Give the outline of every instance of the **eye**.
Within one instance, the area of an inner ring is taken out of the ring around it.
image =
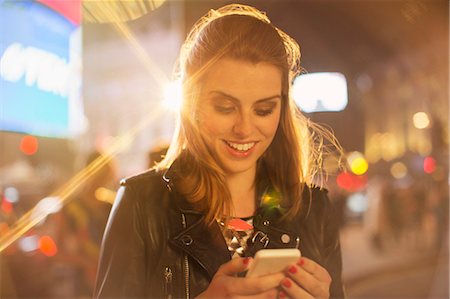
[[[255,111],[256,115],[264,117],[265,116],[267,116],[273,113],[274,109],[270,108],[272,109],[256,109]]]
[[[277,106],[277,103],[275,102],[274,102],[263,103],[265,104],[256,105],[254,108],[255,113],[257,116],[264,117],[269,115],[272,114],[275,110]]]
[[[223,114],[228,114],[233,112],[235,108],[234,107],[234,106],[215,105],[214,107],[215,111]]]

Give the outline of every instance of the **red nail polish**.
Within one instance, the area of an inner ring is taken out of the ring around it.
[[[282,282],[282,283],[284,287],[289,288],[293,285],[292,284],[290,280],[286,279]]]
[[[291,266],[288,270],[291,274],[293,274],[297,273],[297,268],[295,266]]]
[[[280,291],[278,295],[279,298],[286,298],[286,293],[282,291]]]
[[[243,259],[243,263],[246,265],[249,263],[250,259],[251,258],[247,257]]]
[[[301,260],[297,263],[299,266],[303,266],[305,262],[304,259],[299,259]]]

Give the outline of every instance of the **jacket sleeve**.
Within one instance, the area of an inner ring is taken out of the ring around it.
[[[346,298],[342,278],[342,261],[340,241],[338,216],[326,193],[327,192],[322,192],[325,202],[324,216],[325,226],[324,254],[325,260],[325,266],[332,278],[332,282],[330,288],[330,298]]]
[[[131,187],[122,184],[118,191],[117,196],[110,214],[103,238],[99,262],[99,266],[94,294],[94,298],[140,298],[145,296],[145,290],[146,264],[142,215],[142,207],[140,207],[139,202]]]

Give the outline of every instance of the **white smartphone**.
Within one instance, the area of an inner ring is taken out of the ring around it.
[[[283,270],[290,264],[297,262],[301,255],[300,250],[296,249],[263,249],[258,251],[255,255],[254,259],[245,277],[255,277],[275,273]]]

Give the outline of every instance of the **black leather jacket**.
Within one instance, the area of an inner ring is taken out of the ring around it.
[[[122,182],[105,230],[94,297],[99,298],[193,298],[205,290],[219,267],[231,258],[218,224],[206,226],[203,220],[203,215],[197,211],[175,191],[169,179],[153,171],[149,171],[128,179]],[[250,255],[262,247],[272,248],[299,247],[303,255],[314,260],[325,267],[333,279],[330,291],[332,298],[343,298],[344,294],[341,278],[341,256],[337,221],[333,218],[332,208],[325,191],[315,188],[305,190],[305,204],[310,205],[292,221],[280,221],[281,212],[279,208],[260,207],[257,211],[253,223],[255,232],[250,249]]]

